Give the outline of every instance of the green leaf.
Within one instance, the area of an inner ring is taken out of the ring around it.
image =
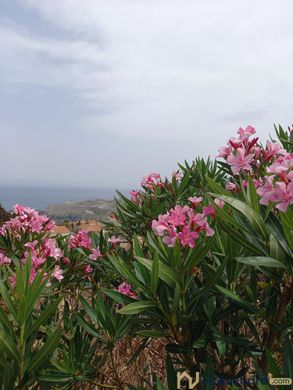
[[[62,299],[62,297],[59,297],[52,303],[48,306],[46,308],[42,313],[38,319],[33,323],[32,327],[28,328],[28,331],[27,336],[28,336],[33,332],[39,329],[41,327],[40,326],[44,325],[49,318],[55,313],[58,307],[58,306]]]
[[[156,295],[157,288],[159,277],[159,257],[158,252],[156,252],[154,258],[151,270],[151,292],[154,294],[152,295]]]
[[[293,212],[291,208],[289,208],[286,213],[281,213],[281,220],[286,238],[291,250],[293,250]]]
[[[165,333],[162,331],[153,329],[149,329],[147,330],[141,330],[136,332],[136,334],[143,337],[154,338],[160,338],[165,336]]]
[[[171,390],[176,390],[177,388],[176,372],[175,371],[172,360],[169,354],[168,354],[166,362],[167,377],[168,385],[168,389]]]
[[[101,341],[104,341],[104,339],[99,332],[82,317],[78,313],[77,318],[77,320],[81,327],[87,331],[87,332]]]
[[[0,292],[3,298],[3,299],[7,306],[11,315],[12,315],[15,321],[18,321],[18,317],[15,306],[14,305],[9,293],[8,292],[3,282],[1,280],[0,285]]]
[[[256,191],[256,189],[251,178],[249,176],[248,181],[247,196],[249,205],[258,215],[260,211],[260,209],[259,197]]]
[[[134,275],[130,268],[118,257],[114,255],[109,254],[108,257],[113,265],[117,270],[127,281],[131,283],[133,287],[142,291],[145,291],[145,287]]]
[[[237,302],[253,312],[257,311],[256,310],[255,308],[251,306],[251,304],[243,299],[237,294],[231,291],[230,290],[218,285],[216,285],[216,288],[223,294],[228,298]]]
[[[170,312],[172,316],[173,315],[174,315],[178,306],[180,299],[180,289],[178,283],[176,283],[175,291],[174,292],[174,296]]]
[[[260,215],[254,210],[246,204],[243,202],[230,196],[220,195],[216,194],[212,194],[215,196],[221,199],[238,211],[246,218],[248,219],[251,224],[264,240],[268,240],[268,231],[264,221]]]
[[[224,210],[217,208],[217,216],[218,224],[219,228],[227,232],[236,242],[241,244],[245,248],[258,254],[263,254],[264,250],[261,247],[257,246],[257,242],[253,243],[251,239],[247,238],[243,230],[242,226],[237,223],[234,218],[233,218]]]
[[[79,298],[82,304],[84,309],[89,317],[90,317],[93,322],[96,322],[97,320],[97,314],[93,307],[89,305],[87,301],[81,296]]]
[[[278,378],[282,377],[281,373],[275,361],[271,352],[266,348],[266,350],[265,351],[269,366],[269,371],[273,376],[274,377]]]
[[[254,256],[255,257],[250,256],[252,257],[237,257],[235,258],[238,262],[252,266],[263,267],[264,267],[287,268],[284,264],[277,260],[270,257]]]
[[[221,334],[218,329],[214,327],[213,330],[213,334],[216,345],[219,352],[219,355],[223,357],[226,353],[226,344],[221,335]]]
[[[144,255],[141,247],[139,243],[138,239],[136,235],[134,235],[133,242],[134,251],[135,255],[143,257]]]
[[[230,192],[228,191],[221,185],[209,177],[206,177],[206,181],[207,181],[209,186],[213,192],[218,194],[230,196]]]
[[[143,301],[139,302],[135,302],[127,305],[121,308],[118,312],[121,314],[132,315],[140,313],[146,311],[151,308],[157,307],[158,306],[154,303],[150,301]]]
[[[111,289],[102,289],[102,292],[114,300],[114,301],[119,303],[120,304],[125,305],[134,302],[134,299],[119,292]]]
[[[45,343],[35,354],[31,360],[29,364],[28,371],[31,372],[37,370],[45,364],[49,359],[57,347],[62,333],[62,329],[59,327],[53,332]]]
[[[13,329],[10,323],[7,315],[1,305],[0,303],[0,326],[3,326],[7,332],[11,333],[12,331],[13,333]]]
[[[19,357],[17,347],[14,341],[11,336],[10,336],[6,333],[4,331],[0,330],[0,350],[4,353],[9,357],[17,362],[19,361]]]
[[[159,266],[159,269],[158,274],[160,279],[162,280],[171,287],[175,287],[176,283],[177,276],[175,272],[168,266],[160,261],[158,262]],[[147,268],[151,271],[152,270],[153,262],[152,260],[147,259],[139,257],[136,257],[137,260]]]

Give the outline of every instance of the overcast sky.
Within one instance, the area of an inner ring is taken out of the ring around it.
[[[293,89],[293,6],[292,0],[75,0],[0,0],[0,179],[2,183],[39,183],[107,187],[133,187],[147,172],[158,171],[167,176],[176,166],[176,162],[190,161],[196,156],[215,156],[217,150],[240,126],[253,125],[262,139],[273,132],[273,123],[280,123],[286,126],[292,123]]]

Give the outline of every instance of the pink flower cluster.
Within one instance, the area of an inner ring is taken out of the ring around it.
[[[70,250],[74,248],[80,248],[89,249],[89,251],[92,247],[92,241],[89,235],[88,231],[82,230],[79,231],[79,232],[73,235],[71,235],[68,241],[68,250]]]
[[[15,205],[13,209],[13,217],[9,221],[5,222],[0,230],[0,235],[6,236],[7,230],[11,233],[16,237],[18,237],[25,232],[34,233],[52,232],[55,226],[54,220],[52,222],[48,217],[44,215],[40,215],[36,210],[31,208],[19,205]]]
[[[1,250],[0,253],[0,266],[3,265],[9,265],[11,263],[11,259],[6,256],[5,255]]]
[[[235,175],[243,171],[249,172],[253,180],[254,185],[261,198],[260,203],[267,206],[271,202],[276,203],[276,208],[283,212],[287,211],[289,205],[293,204],[293,153],[287,153],[278,142],[267,141],[265,148],[257,143],[258,138],[249,139],[255,132],[254,127],[248,126],[245,130],[241,128],[238,131],[238,138],[230,138],[226,146],[219,149],[218,157],[224,158],[231,167],[232,173]],[[226,183],[226,189],[230,191],[238,191],[239,187],[234,183],[230,181]],[[266,167],[266,175],[263,177],[259,177],[258,167]],[[247,187],[247,180],[243,180],[243,186]]]
[[[264,162],[268,162],[277,157],[286,153],[279,143],[267,141],[266,148],[261,147],[258,143],[258,137],[251,139],[249,138],[256,133],[255,129],[251,126],[247,126],[246,129],[240,128],[238,130],[238,138],[230,138],[226,146],[220,148],[217,157],[224,158],[231,167],[232,172],[235,176],[241,171],[251,172],[258,167]]]
[[[131,191],[130,192],[130,199],[133,203],[140,204],[141,191],[139,190],[133,190]]]
[[[161,187],[163,186],[163,183],[161,177],[159,173],[151,173],[148,175],[143,177],[143,178],[140,184],[141,184],[141,186],[148,189],[153,190],[156,186]]]
[[[124,282],[118,286],[117,291],[124,295],[126,295],[132,298],[135,298],[136,296],[132,291],[132,286],[129,284],[125,282]]]
[[[42,264],[46,262],[47,258],[50,257],[55,258],[53,259],[58,260],[64,255],[61,249],[57,247],[56,239],[51,238],[46,238],[41,241],[35,240],[33,242],[29,242],[24,245],[26,249],[24,255],[24,263],[30,255],[32,264],[35,269],[40,268]]]
[[[152,221],[152,228],[156,235],[163,237],[163,242],[167,244],[169,247],[173,247],[178,239],[180,243],[183,247],[189,246],[191,249],[196,245],[196,241],[199,237],[199,232],[205,232],[206,236],[212,236],[214,233],[207,220],[207,215],[214,215],[214,210],[212,206],[203,208],[203,213],[195,213],[194,209],[187,206],[176,205],[175,207],[163,215],[159,215],[157,219]],[[191,197],[190,201],[192,202]]]
[[[99,258],[103,256],[102,255],[99,248],[95,248],[93,247],[93,243],[90,236],[88,231],[82,230],[79,231],[79,232],[75,234],[70,236],[68,242],[68,249],[69,251],[73,249],[74,248],[82,248],[90,251],[89,258],[90,260],[95,261]],[[84,268],[85,275],[85,279],[90,280],[91,278],[90,274],[92,273],[94,269],[93,268],[90,264],[86,264]]]
[[[51,258],[58,262],[63,255],[62,249],[58,248],[56,240],[54,238],[48,237],[48,233],[52,233],[55,226],[54,222],[44,215],[40,215],[35,209],[19,205],[15,205],[13,209],[12,218],[6,222],[5,222],[0,230],[0,235],[4,236],[11,235],[18,239],[22,239],[27,232],[34,237],[39,237],[38,239],[27,242],[19,242],[23,245],[19,247],[20,252],[18,254],[24,264],[29,257],[31,260],[31,267],[30,282],[33,281],[38,271],[42,269],[43,264],[50,258]],[[52,276],[58,280],[63,279],[61,267],[55,266],[53,270]],[[11,264],[11,259],[5,256],[5,252],[1,251],[0,256],[0,264]],[[11,275],[10,280],[13,285],[15,284],[15,275]]]
[[[276,203],[276,208],[285,213],[290,205],[293,204],[293,153],[287,153],[280,156],[267,168],[267,174],[263,180],[263,185],[258,187],[257,192],[261,198],[260,203],[267,206],[269,202]]]

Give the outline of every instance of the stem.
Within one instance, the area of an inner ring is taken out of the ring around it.
[[[273,320],[274,324],[278,325],[283,318],[286,312],[288,306],[291,302],[293,297],[293,284],[291,280],[291,285],[285,288],[282,296],[280,300],[279,306],[276,314]],[[278,331],[270,327],[268,336],[266,342],[266,346],[272,354],[279,341],[278,338]],[[264,372],[267,373],[268,369],[268,362],[267,357],[264,352],[260,364]]]
[[[24,364],[25,348],[24,337],[25,325],[21,323],[20,328],[19,347],[20,359],[18,377],[18,386],[20,390],[22,387],[22,381],[24,373]]]

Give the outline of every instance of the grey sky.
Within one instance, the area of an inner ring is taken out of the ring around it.
[[[288,125],[292,122],[293,71],[293,2],[289,0],[249,0],[243,1],[223,0],[0,0],[0,181],[15,183],[38,183],[109,187],[135,186],[146,173],[154,171],[167,175],[184,159],[191,160],[197,155],[215,155],[219,146],[241,126],[253,125],[263,140],[273,128],[273,123]]]

